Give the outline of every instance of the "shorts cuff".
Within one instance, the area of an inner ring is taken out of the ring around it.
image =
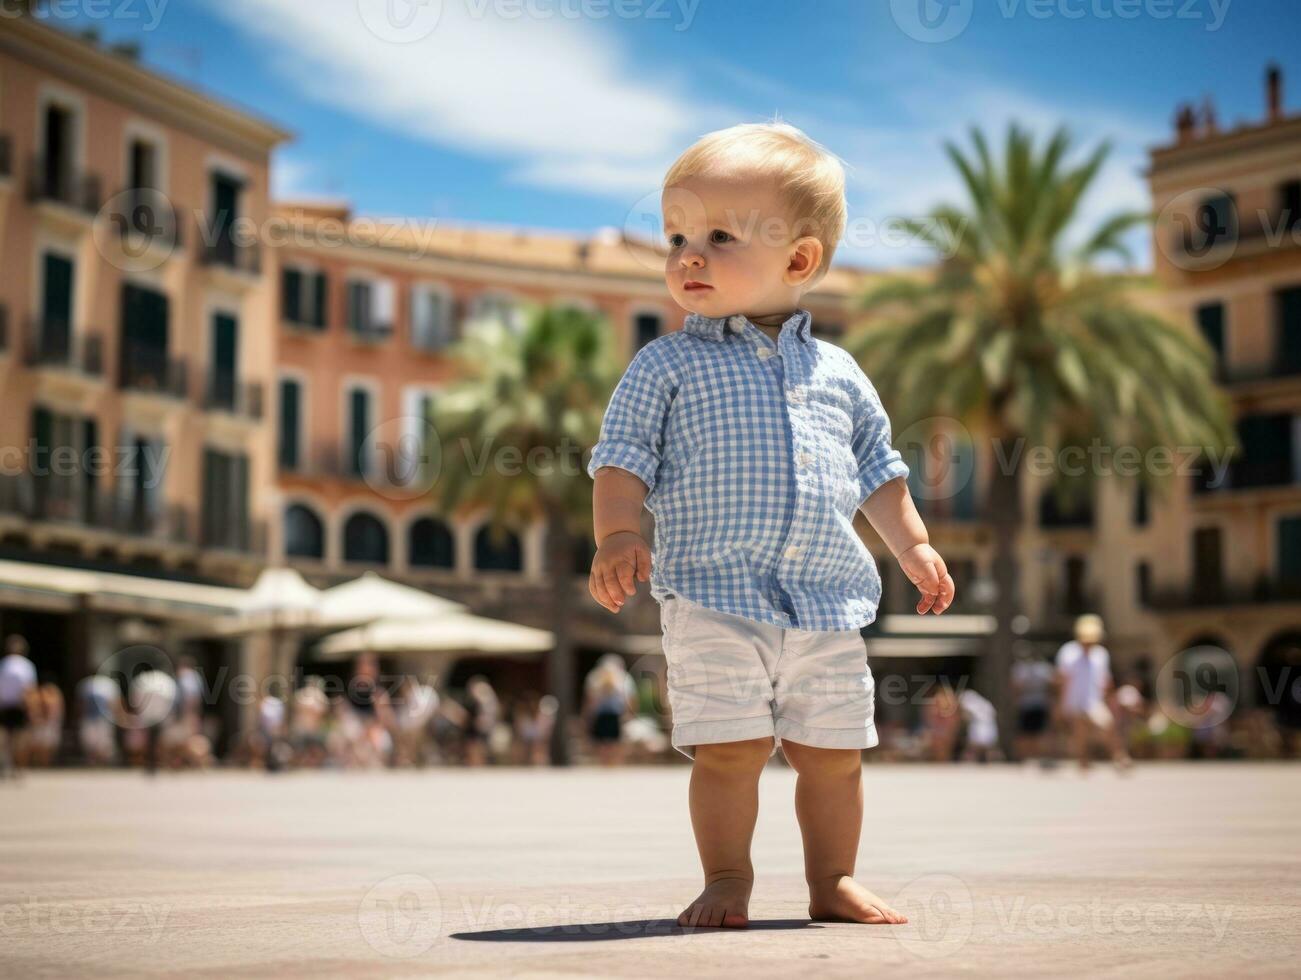
[[[855,748],[862,749],[874,747],[879,744],[879,738],[874,722],[870,722],[861,727],[847,728],[814,728],[803,726],[785,719],[778,719],[776,723],[776,735],[778,739],[788,739],[794,742],[820,748]]]
[[[671,735],[671,743],[675,749],[694,760],[693,746],[701,744],[712,744],[758,738],[768,735],[775,735],[773,717],[769,714],[749,718],[723,721],[695,722],[679,725],[675,723]],[[775,738],[770,757],[777,750]]]

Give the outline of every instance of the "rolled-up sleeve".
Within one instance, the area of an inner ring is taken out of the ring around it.
[[[650,489],[654,488],[663,455],[665,426],[672,398],[673,386],[669,365],[661,344],[651,343],[638,351],[614,391],[604,416],[599,439],[590,456],[586,472],[594,478],[600,467],[613,466],[634,474]]]
[[[892,426],[874,386],[860,368],[858,372],[861,395],[857,410],[853,441],[853,450],[857,461],[860,490],[860,509],[874,491],[884,483],[898,477],[907,477],[910,471],[900,452],[892,447]]]

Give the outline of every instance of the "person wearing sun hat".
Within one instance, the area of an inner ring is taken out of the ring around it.
[[[1092,735],[1101,735],[1107,743],[1113,761],[1121,770],[1129,767],[1131,761],[1120,739],[1109,704],[1114,686],[1110,666],[1110,652],[1100,643],[1105,635],[1103,620],[1097,614],[1087,613],[1076,618],[1074,625],[1074,639],[1062,645],[1056,657],[1060,689],[1060,712],[1070,736],[1074,752],[1082,770],[1089,768]]]

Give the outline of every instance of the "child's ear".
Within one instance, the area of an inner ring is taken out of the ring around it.
[[[821,241],[814,236],[803,236],[793,243],[786,273],[787,285],[811,285],[811,281],[815,275],[822,260],[823,248]]]

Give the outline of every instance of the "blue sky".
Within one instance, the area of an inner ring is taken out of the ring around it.
[[[1293,0],[687,0],[197,0],[64,0],[57,21],[69,26],[97,25],[106,40],[138,40],[145,63],[269,118],[297,134],[273,160],[273,189],[282,196],[346,197],[360,214],[475,221],[586,233],[606,225],[638,230],[667,165],[697,137],[715,128],[780,116],[839,154],[849,165],[847,193],[855,238],[839,248],[837,262],[877,267],[919,262],[925,253],[877,239],[881,223],[961,196],[941,146],[946,138],[963,142],[972,123],[998,134],[1012,118],[1044,134],[1067,122],[1083,148],[1110,138],[1113,155],[1086,207],[1085,220],[1148,203],[1142,172],[1148,147],[1168,141],[1176,103],[1213,96],[1222,128],[1263,116],[1263,66],[1272,59],[1282,66],[1294,92],[1301,86],[1301,10]],[[1146,235],[1134,238],[1139,265],[1148,264]]]

